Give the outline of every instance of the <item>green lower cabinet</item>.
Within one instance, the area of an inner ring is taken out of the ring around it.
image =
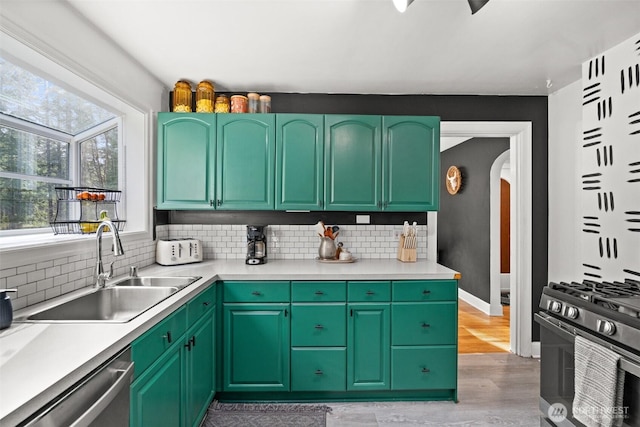
[[[223,367],[224,382],[223,387],[224,391],[289,391],[290,340],[289,319],[289,304],[224,304],[224,322],[223,345],[224,358]]]
[[[390,388],[389,356],[390,348],[390,304],[349,304],[348,343],[347,390],[385,390]]]
[[[457,385],[457,346],[405,346],[405,347],[392,347],[391,365],[392,389],[397,390],[443,389],[455,389]]]
[[[303,347],[346,346],[346,321],[345,304],[335,304],[327,303],[325,304],[312,304],[308,305],[300,304],[292,304],[292,310],[291,345],[295,347]]]
[[[132,343],[132,357],[136,370],[135,378],[130,387],[130,427],[158,426],[185,427],[199,426],[214,395],[215,383],[214,345],[215,331],[213,299],[208,297],[216,295],[208,290],[195,297],[193,301],[180,308],[152,328]],[[200,305],[208,308],[199,311]]]
[[[291,391],[344,391],[346,387],[346,349],[343,347],[338,348],[326,347],[303,347],[299,348],[292,348],[291,353]]]
[[[182,426],[182,385],[184,380],[183,361],[183,350],[182,343],[178,342],[139,377],[132,383],[130,391],[130,427],[160,426]]]
[[[186,337],[187,343],[185,348],[186,376],[186,395],[185,426],[197,427],[204,416],[209,405],[213,398],[215,379],[214,346],[214,310],[211,310],[189,330]]]
[[[457,306],[455,302],[435,302],[431,303],[392,303],[392,345],[442,345],[447,344],[454,345],[457,341]]]

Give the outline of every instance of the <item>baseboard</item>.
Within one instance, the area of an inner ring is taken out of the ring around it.
[[[479,310],[488,315],[490,315],[491,312],[490,308],[490,304],[486,302],[464,290],[459,288],[458,291],[458,297],[463,301],[469,304],[475,308]]]
[[[540,342],[538,341],[531,343],[531,353],[532,353],[531,357],[536,358],[540,358],[541,352],[540,346]]]

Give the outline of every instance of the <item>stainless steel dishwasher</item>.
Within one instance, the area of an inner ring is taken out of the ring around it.
[[[40,410],[22,426],[29,427],[50,427],[59,426],[82,427],[88,426],[95,427],[125,427],[129,425],[130,384],[133,372],[133,365],[130,348],[127,348]]]

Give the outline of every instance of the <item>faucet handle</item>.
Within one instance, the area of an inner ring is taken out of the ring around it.
[[[133,265],[131,266],[130,267],[130,274],[129,272],[130,277],[138,277],[138,267]]]

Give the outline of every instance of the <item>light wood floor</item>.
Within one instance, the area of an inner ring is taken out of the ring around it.
[[[460,354],[469,353],[499,353],[509,352],[510,348],[510,306],[503,306],[503,316],[489,316],[480,311],[463,301],[459,300],[458,323],[458,332],[459,336],[458,345],[458,351]]]

